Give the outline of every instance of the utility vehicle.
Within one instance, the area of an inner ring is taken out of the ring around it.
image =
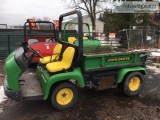
[[[72,107],[75,104],[78,97],[78,88],[83,88],[87,87],[96,89],[97,90],[102,90],[116,87],[118,86],[122,92],[128,96],[134,96],[139,94],[142,88],[144,79],[144,75],[146,74],[145,63],[147,56],[145,52],[127,51],[122,51],[118,50],[118,52],[114,51],[108,51],[108,46],[106,47],[107,49],[101,49],[101,45],[99,41],[93,39],[83,40],[83,25],[82,15],[80,11],[75,10],[64,14],[60,15],[59,20],[59,39],[58,44],[62,45],[62,50],[58,56],[58,58],[51,62],[44,64],[38,63],[37,69],[28,67],[34,55],[40,56],[38,52],[28,46],[27,49],[34,54],[28,57],[24,51],[23,46],[13,51],[7,58],[4,66],[6,73],[4,84],[5,95],[14,100],[45,100],[49,99],[55,109],[60,110],[65,110]],[[78,36],[73,44],[70,43],[61,39],[62,29],[62,22],[64,17],[74,14],[77,14],[78,18]],[[84,50],[87,48],[91,48],[92,46],[92,50]]]

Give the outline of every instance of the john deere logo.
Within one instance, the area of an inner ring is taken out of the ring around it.
[[[110,58],[105,61],[108,62],[116,62],[123,61],[127,61],[131,60],[131,57],[120,57],[118,58]]]

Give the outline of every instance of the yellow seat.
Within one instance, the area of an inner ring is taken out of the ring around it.
[[[68,41],[71,45],[72,44],[75,42],[76,38],[74,37],[68,37]]]
[[[59,60],[59,56],[61,52],[62,48],[62,44],[60,44],[58,43],[53,50],[53,55],[51,56],[47,56],[39,59],[39,62],[42,64],[46,64],[50,62],[53,62],[55,60]]]
[[[49,63],[46,65],[46,69],[50,72],[55,73],[53,72],[58,72],[64,70],[66,70],[70,68],[74,57],[75,51],[76,50],[72,47],[68,47],[68,49],[67,47],[63,54],[62,59],[61,61],[60,61]]]
[[[71,45],[72,44],[76,41],[76,38],[74,37],[68,37],[68,41]],[[83,40],[88,40],[88,37],[85,37],[84,35]]]

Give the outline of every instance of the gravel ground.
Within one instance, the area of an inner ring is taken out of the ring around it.
[[[0,104],[0,120],[56,120],[116,120],[114,119],[123,120],[159,120],[160,118],[160,68],[157,68],[153,66],[149,66],[148,65],[147,70],[148,73],[144,82],[144,86],[142,91],[140,95],[137,97],[126,97],[121,94],[117,89],[113,89],[102,91],[97,92],[95,91],[85,89],[79,90],[79,98],[76,105],[72,108],[68,110],[64,111],[58,111],[54,110],[48,102],[44,101],[29,101],[17,102],[13,101],[10,99],[8,99]],[[0,64],[0,75],[2,75],[0,78],[0,83],[3,83],[4,73],[2,69],[2,64]]]

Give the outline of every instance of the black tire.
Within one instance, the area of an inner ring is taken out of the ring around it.
[[[143,73],[137,72],[131,72],[133,73],[129,73],[122,82],[123,83],[118,84],[118,87],[122,93],[123,92],[125,95],[130,96],[135,96],[139,95],[143,85],[144,78],[142,74]],[[137,80],[136,83],[134,84],[136,84],[134,88],[130,86],[134,83],[131,83],[131,81],[132,79],[132,82],[136,80],[133,79],[138,79],[139,82],[137,84]]]
[[[54,108],[58,110],[65,110],[70,108],[76,103],[78,96],[78,91],[74,84],[67,82],[65,83],[61,83],[57,85],[56,85],[51,94],[50,101],[51,99],[51,103]],[[58,96],[61,95],[61,99],[62,101],[62,98],[65,99],[66,99],[66,97],[68,94],[65,93],[64,90],[68,90],[65,92],[69,93],[69,97],[70,96],[72,96],[70,93],[74,93],[73,94],[73,97],[69,98],[67,98],[68,99],[66,100],[71,99],[69,103],[62,105],[61,102],[63,102],[59,100],[58,101]],[[62,93],[64,94],[61,94]]]

